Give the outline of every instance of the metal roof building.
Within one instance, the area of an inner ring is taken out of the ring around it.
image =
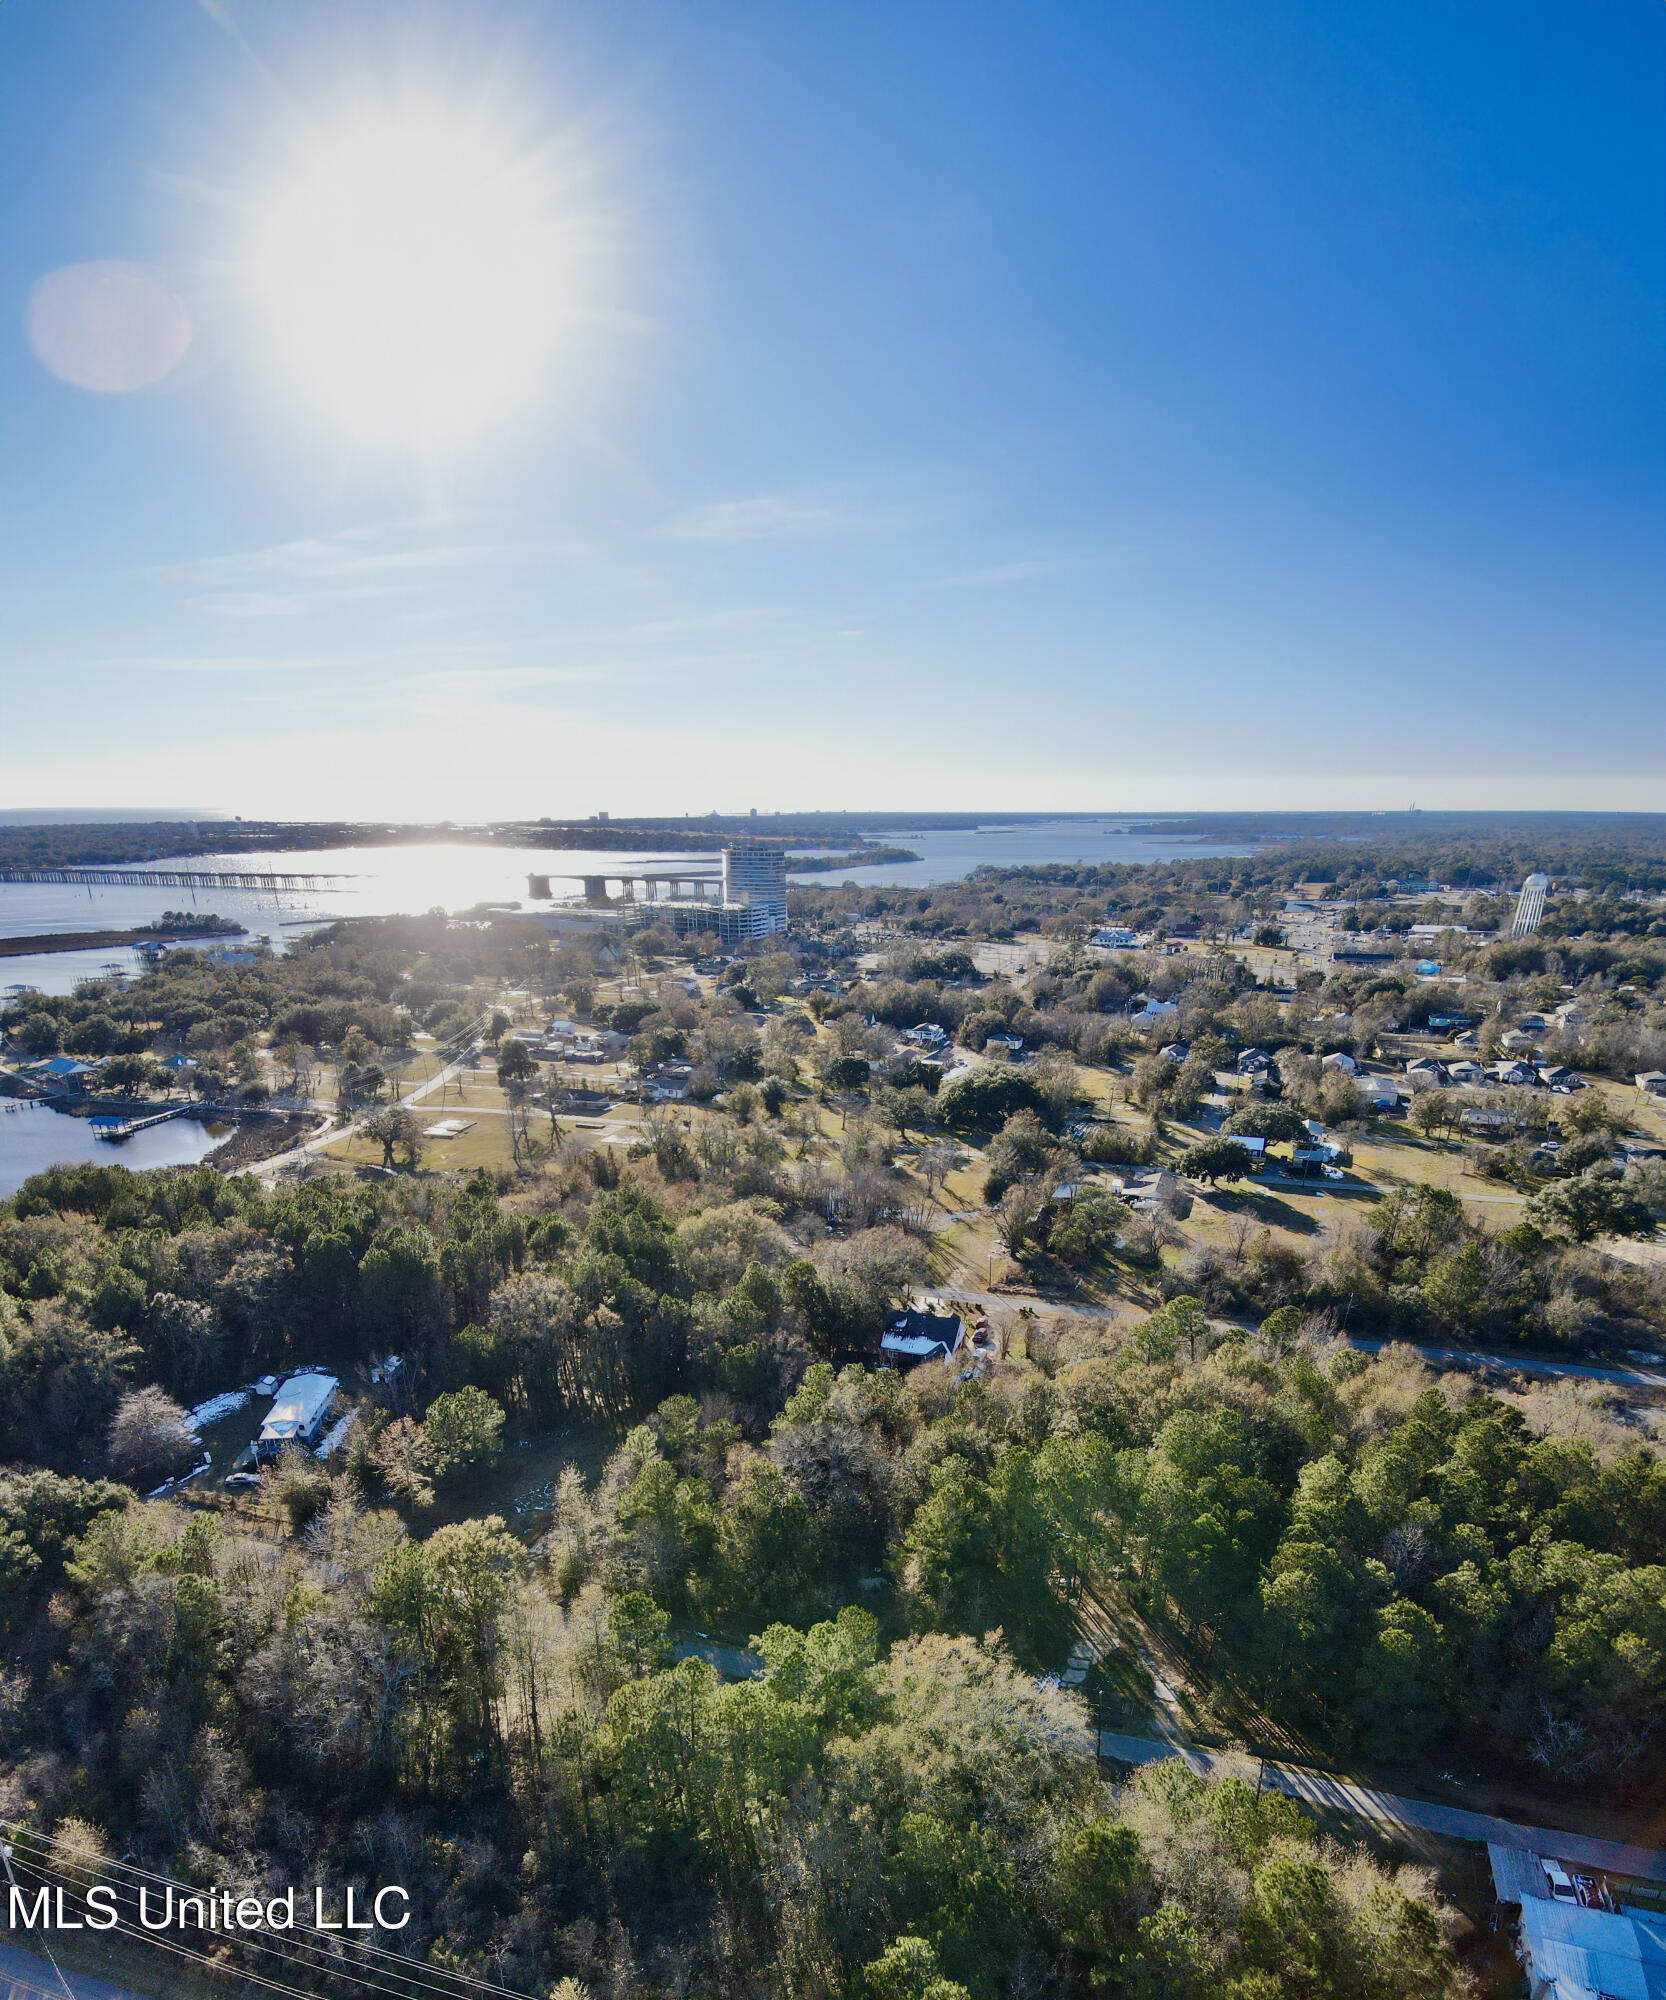
[[[308,1371],[291,1376],[278,1390],[276,1400],[263,1425],[256,1446],[257,1457],[273,1457],[289,1442],[310,1446],[318,1436],[338,1385],[336,1376],[320,1371]]]
[[[1666,1920],[1656,1913],[1626,1904],[1623,1883],[1584,1872],[1543,1855],[1490,1844],[1488,1851],[1498,1897],[1519,1906],[1518,1952],[1532,2000],[1666,2000]]]

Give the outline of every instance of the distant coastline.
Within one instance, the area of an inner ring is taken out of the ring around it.
[[[784,862],[788,873],[834,872],[839,870],[921,861],[921,855],[913,849],[897,846],[877,846],[834,855],[787,855]]]

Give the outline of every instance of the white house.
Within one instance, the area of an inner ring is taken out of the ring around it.
[[[337,1377],[322,1371],[306,1371],[290,1377],[281,1387],[262,1427],[255,1449],[257,1458],[274,1458],[287,1443],[309,1447],[316,1442],[338,1385]]]

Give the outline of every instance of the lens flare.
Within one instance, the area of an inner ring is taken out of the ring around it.
[[[544,158],[495,128],[486,113],[430,99],[358,109],[334,125],[310,128],[270,191],[252,205],[247,252],[250,285],[280,371],[332,426],[355,441],[428,453],[464,446],[531,403],[554,366],[563,318],[572,313],[577,279],[577,223],[563,214]]]
[[[32,289],[25,312],[25,334],[38,360],[63,381],[99,394],[125,394],[161,381],[179,365],[191,345],[192,323],[185,305],[152,272],[130,262],[100,261],[62,267],[43,278]]]

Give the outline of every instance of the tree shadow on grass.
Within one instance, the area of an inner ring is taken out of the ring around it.
[[[1245,1188],[1216,1191],[1211,1198],[1214,1205],[1226,1215],[1249,1215],[1266,1227],[1278,1226],[1297,1234],[1319,1234],[1320,1225],[1317,1218],[1291,1203],[1260,1189]]]

